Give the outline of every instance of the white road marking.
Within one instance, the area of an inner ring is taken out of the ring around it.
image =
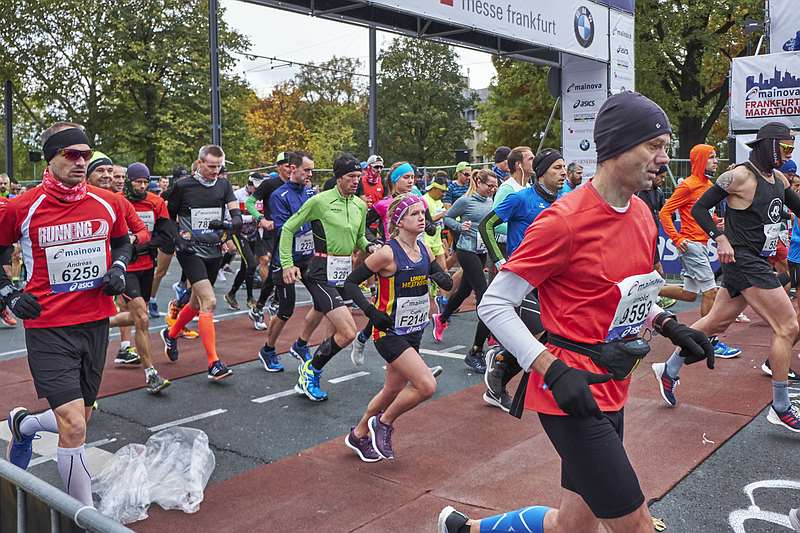
[[[291,389],[286,391],[280,392],[257,398],[250,400],[255,403],[264,403],[272,400],[277,399],[284,397],[295,395],[297,393],[293,390],[295,389]]]
[[[115,442],[117,438],[105,439],[84,444],[86,456],[89,469],[94,472],[99,472],[105,464],[114,454],[99,448],[101,446]],[[49,461],[55,461],[57,457],[55,448],[51,453],[32,460],[29,465],[30,467],[45,463]],[[42,437],[46,434],[56,437],[57,443],[57,434],[41,432]],[[38,438],[34,443],[38,440],[43,440]]]
[[[369,375],[369,372],[364,371],[360,371],[355,373],[328,380],[328,382],[332,384],[336,384],[344,382],[364,376]]]
[[[430,355],[450,358],[453,359],[464,359],[465,355],[456,353],[452,353],[447,351],[440,351],[425,349],[420,349],[419,353],[423,355]]]
[[[217,409],[211,411],[169,422],[156,426],[148,428],[148,431],[155,432],[167,428],[184,424],[218,415],[228,411],[225,409]]]
[[[446,353],[451,352],[464,348],[466,346],[460,345],[455,345],[444,349],[439,351]]]

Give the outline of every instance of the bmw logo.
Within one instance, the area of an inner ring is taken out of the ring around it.
[[[578,42],[582,47],[587,48],[592,44],[594,36],[594,25],[593,18],[587,7],[582,6],[575,12],[574,23],[574,29],[576,38]]]
[[[585,139],[581,141],[579,146],[582,151],[588,151],[590,147],[590,142],[587,140]]]

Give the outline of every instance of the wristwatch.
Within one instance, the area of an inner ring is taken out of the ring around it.
[[[663,311],[656,316],[653,320],[652,324],[654,329],[657,333],[662,334],[662,329],[665,322],[670,319],[678,320],[675,314],[669,311]]]

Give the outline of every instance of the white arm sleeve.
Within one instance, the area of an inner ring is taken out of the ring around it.
[[[479,316],[498,341],[515,356],[519,364],[526,371],[530,368],[537,357],[545,350],[545,346],[532,335],[516,311],[521,304],[524,297],[528,295],[533,288],[526,280],[509,271],[500,271],[487,289],[477,310]]]
[[[654,304],[645,321],[645,327],[653,330],[653,322],[654,318],[665,311],[656,304]],[[652,331],[655,333],[655,330]]]

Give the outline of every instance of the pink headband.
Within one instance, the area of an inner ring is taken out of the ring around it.
[[[409,195],[400,201],[393,212],[392,218],[392,222],[396,227],[399,222],[406,213],[408,209],[412,206],[417,203],[422,203],[422,198],[414,195]]]

